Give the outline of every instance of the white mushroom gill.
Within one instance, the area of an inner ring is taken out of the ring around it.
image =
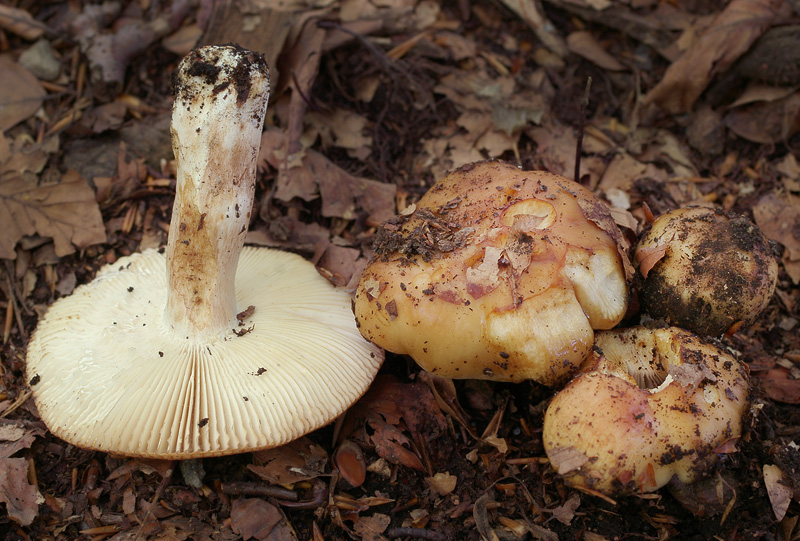
[[[242,247],[254,196],[255,168],[269,80],[263,58],[236,47],[207,47],[191,53],[180,65],[173,121],[173,145],[178,163],[177,194],[166,255],[153,250],[125,257],[99,271],[95,281],[77,288],[73,294],[54,303],[40,322],[28,348],[27,373],[40,416],[54,434],[78,446],[125,455],[181,459],[237,453],[282,445],[333,420],[364,393],[381,365],[383,353],[360,336],[351,311],[349,294],[330,285],[309,262],[297,255],[263,248]]]

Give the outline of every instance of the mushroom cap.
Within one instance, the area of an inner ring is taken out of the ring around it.
[[[367,339],[388,350],[413,357],[422,368],[445,377],[519,381],[530,379],[552,386],[573,373],[588,354],[593,342],[593,329],[608,329],[616,325],[626,313],[628,294],[624,254],[621,247],[621,234],[605,205],[587,189],[563,177],[545,172],[526,172],[503,162],[481,162],[458,169],[433,186],[418,202],[412,211],[384,223],[377,235],[376,254],[363,273],[355,294],[354,309],[360,330]]]
[[[748,405],[749,379],[747,369],[730,355],[695,335],[678,328],[647,329],[643,327],[597,332],[595,350],[578,375],[554,397],[545,414],[543,429],[544,447],[553,467],[570,485],[586,487],[608,494],[622,494],[656,490],[669,482],[675,475],[684,485],[698,480],[717,459],[716,448],[741,434],[743,415]]]
[[[768,239],[748,218],[705,207],[687,207],[668,212],[658,217],[642,235],[636,247],[634,258],[641,275],[639,293],[642,309],[652,317],[706,336],[718,336],[729,330],[735,331],[740,325],[752,323],[769,303],[775,291],[778,273],[778,263]]]
[[[335,288],[299,255],[262,248],[244,247],[236,274],[236,303],[241,309],[241,326],[224,337],[205,341],[176,335],[165,322],[167,279],[165,256],[153,250],[123,258],[100,270],[95,280],[54,303],[36,329],[28,347],[27,374],[41,417],[54,435],[78,446],[122,455],[182,459],[231,454],[279,446],[332,421],[364,393],[382,364],[383,353],[360,336],[353,320],[348,292]],[[246,308],[256,306],[250,315]]]

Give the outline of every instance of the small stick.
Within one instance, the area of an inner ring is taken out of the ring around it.
[[[577,136],[574,181],[580,183],[581,181],[580,174],[580,170],[582,147],[582,142],[584,133],[586,118],[586,110],[588,106],[590,90],[591,88],[592,78],[588,76],[583,99],[581,101],[579,121]]]
[[[147,510],[140,526],[137,531],[133,541],[137,541],[142,537],[142,532],[147,523],[147,521],[151,516],[153,507],[162,495],[166,487],[171,479],[177,462],[173,460],[170,465],[158,486],[152,499],[149,503]]]

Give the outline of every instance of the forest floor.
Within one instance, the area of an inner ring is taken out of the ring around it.
[[[0,535],[6,540],[405,539],[587,539],[800,540],[800,135],[800,5],[794,0],[544,0],[455,1],[423,0],[253,0],[249,2],[110,0],[103,3],[8,1],[0,6],[0,309],[3,333],[0,396]],[[337,285],[353,288],[370,255],[376,226],[413,203],[448,171],[474,161],[496,159],[573,178],[580,134],[580,181],[608,202],[624,232],[634,241],[652,214],[697,203],[747,215],[776,245],[781,265],[775,297],[755,323],[722,339],[722,345],[750,367],[753,389],[741,439],[721,453],[715,470],[702,485],[612,498],[568,487],[551,467],[542,444],[542,416],[555,391],[542,385],[443,380],[423,372],[407,357],[388,354],[378,380],[354,410],[374,414],[369,431],[355,414],[337,437],[331,425],[279,449],[178,463],[120,457],[74,447],[52,436],[39,418],[25,374],[26,344],[49,304],[91,280],[100,267],[130,253],[165,245],[175,184],[169,129],[171,106],[170,78],[182,56],[198,44],[234,42],[264,54],[272,70],[272,90],[259,166],[257,196],[248,242],[291,250],[308,258]],[[355,488],[338,477],[332,458],[341,442],[368,467],[365,482]]]

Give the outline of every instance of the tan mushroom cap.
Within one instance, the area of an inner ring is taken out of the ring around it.
[[[749,380],[747,369],[732,356],[693,334],[677,328],[647,329],[642,326],[628,329],[599,332],[596,337],[597,351],[587,360],[580,374],[556,395],[546,411],[543,428],[544,447],[554,468],[571,485],[587,487],[610,495],[653,491],[665,485],[674,477],[686,484],[698,481],[718,458],[714,448],[741,435],[742,417],[748,406]]]
[[[628,294],[624,255],[618,241],[622,238],[605,205],[589,191],[566,178],[544,172],[526,172],[503,162],[483,162],[461,168],[440,181],[421,198],[413,210],[384,224],[378,233],[377,254],[365,269],[356,292],[354,310],[363,336],[387,350],[412,356],[424,369],[445,377],[519,381],[530,379],[552,386],[573,373],[589,353],[593,342],[593,329],[608,329],[616,325],[626,313]]]
[[[383,352],[360,336],[352,315],[349,294],[330,285],[309,262],[296,255],[262,248],[242,248],[254,198],[256,161],[269,88],[268,70],[262,57],[234,46],[210,47],[195,50],[180,63],[172,126],[173,146],[177,163],[177,187],[168,243],[164,254],[152,250],[126,257],[100,270],[95,280],[54,303],[40,322],[28,346],[27,375],[42,420],[54,434],[78,446],[122,455],[183,459],[238,453],[282,445],[333,420],[364,393],[381,365]]]
[[[75,445],[118,454],[167,458],[193,458],[243,452],[281,445],[332,421],[364,393],[381,364],[383,352],[365,342],[354,325],[348,293],[332,287],[309,262],[296,255],[269,249],[247,247],[242,251],[236,277],[237,306],[257,308],[223,339],[203,341],[176,335],[164,318],[167,284],[164,255],[152,250],[125,258],[103,268],[94,281],[53,304],[38,328],[28,350],[28,373],[41,417],[55,435]]]
[[[653,317],[707,336],[718,336],[728,331],[734,332],[740,325],[752,323],[770,302],[776,288],[778,273],[778,263],[768,239],[747,217],[726,213],[721,210],[703,207],[685,207],[668,212],[658,217],[642,235],[636,247],[634,258],[642,276],[639,296],[643,310]]]

